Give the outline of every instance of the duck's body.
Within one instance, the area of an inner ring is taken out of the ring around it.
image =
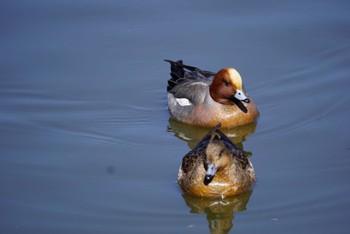
[[[171,65],[171,78],[168,82],[168,105],[171,116],[176,120],[190,124],[203,127],[212,127],[221,122],[222,127],[233,127],[254,122],[259,115],[255,102],[248,96],[242,84],[242,80],[238,72],[232,68],[226,68],[222,69],[217,73],[207,71],[203,71],[197,68],[183,64],[181,60],[176,62],[167,60]]]
[[[241,193],[250,189],[251,185],[255,182],[256,178],[254,169],[250,161],[245,154],[228,139],[225,134],[219,130],[220,125],[217,125],[199,142],[197,146],[186,155],[184,157],[178,175],[178,183],[185,193],[195,196],[204,197],[229,197]]]

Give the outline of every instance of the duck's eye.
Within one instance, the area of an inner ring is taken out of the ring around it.
[[[223,82],[226,87],[230,86],[229,85],[229,82],[227,80],[223,79]]]

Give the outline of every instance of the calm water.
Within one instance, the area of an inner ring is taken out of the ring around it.
[[[350,4],[343,1],[258,1],[246,3],[242,1],[111,1],[43,1],[1,1],[0,9],[0,233],[275,233],[348,233],[350,209],[350,135],[349,128],[350,106]],[[242,148],[250,153],[258,178],[253,190],[239,196],[223,200],[196,199],[182,195],[176,184],[177,174],[181,159],[207,131],[178,123],[169,119],[166,101],[166,84],[169,77],[169,68],[164,59],[182,59],[189,64],[214,71],[227,66],[235,66],[241,73],[247,90],[257,103],[261,114],[258,123],[225,132]]]

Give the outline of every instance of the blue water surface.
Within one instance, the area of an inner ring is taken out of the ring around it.
[[[350,191],[348,180],[350,176],[350,135],[349,130],[350,104],[350,4],[345,1],[186,1],[114,1],[20,0],[0,2],[0,233],[253,233],[349,233]],[[257,181],[252,190],[239,196],[222,200],[197,199],[183,195],[176,183],[178,171],[182,158],[207,131],[172,121],[167,110],[166,87],[169,76],[169,65],[162,59],[183,59],[185,63],[213,71],[230,66],[240,71],[246,89],[256,102],[261,115],[257,123],[226,131],[233,141],[249,153],[257,174]]]

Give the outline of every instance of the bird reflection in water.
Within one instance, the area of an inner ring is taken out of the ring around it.
[[[192,150],[197,144],[208,132],[209,128],[201,128],[183,123],[177,121],[171,118],[169,120],[169,125],[167,131],[173,132],[176,137],[186,142]],[[256,122],[250,124],[233,128],[227,129],[221,129],[232,142],[236,144],[239,148],[243,150],[243,142],[246,141],[248,135],[252,134],[255,132],[257,124]],[[246,152],[249,157],[251,154],[250,152]]]
[[[190,209],[190,213],[201,214],[206,214],[207,219],[209,228],[211,234],[220,234],[229,233],[233,226],[234,213],[246,210],[246,207],[252,193],[252,190],[240,194],[232,197],[224,198],[215,198],[217,199],[195,197],[183,194],[183,198],[186,204]]]

